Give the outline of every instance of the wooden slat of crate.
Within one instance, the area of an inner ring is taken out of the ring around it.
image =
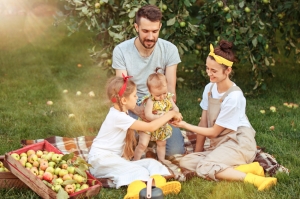
[[[12,153],[16,153],[21,154],[22,152],[26,152],[30,149],[36,150],[42,150],[51,151],[56,153],[61,154],[61,151],[60,151],[48,142],[45,139],[45,141],[30,145],[14,151],[5,154],[5,158],[4,165],[17,177],[26,184],[30,188],[40,196],[46,199],[56,199],[56,192],[55,192],[41,181],[40,179],[25,168],[16,160],[11,156]],[[69,194],[70,198],[81,198],[94,196],[98,194],[101,190],[102,184],[90,174],[87,172],[89,188],[76,192],[70,195]]]
[[[4,188],[8,189],[13,188],[27,188],[29,187],[25,184],[13,174],[10,172],[0,172],[0,188]],[[1,155],[0,158],[0,160],[3,164],[4,162],[4,155]]]

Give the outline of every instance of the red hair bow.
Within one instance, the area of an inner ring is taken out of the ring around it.
[[[124,93],[127,87],[127,80],[133,76],[126,76],[122,73],[123,78],[124,82],[124,83],[120,90],[118,94],[120,98],[121,96],[122,98],[122,96]],[[116,97],[114,97],[110,100],[114,103],[118,102],[117,101]]]

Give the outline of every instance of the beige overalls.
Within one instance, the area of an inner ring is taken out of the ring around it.
[[[245,164],[253,162],[256,154],[256,150],[255,131],[252,127],[241,126],[235,131],[227,129],[220,133],[218,137],[210,139],[210,145],[202,152],[197,152],[189,154],[183,157],[180,161],[180,166],[196,172],[199,176],[205,178],[209,178],[217,181],[215,174],[228,168],[238,165]],[[220,112],[221,104],[225,98],[231,92],[241,91],[242,92],[240,88],[236,86],[232,86],[222,97],[221,99],[215,99],[211,97],[211,92],[214,84],[210,87],[210,91],[208,94],[208,109],[207,111],[208,127],[212,127],[214,124]]]

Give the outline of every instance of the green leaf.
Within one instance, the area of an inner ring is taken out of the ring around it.
[[[242,34],[247,32],[248,30],[248,28],[242,27],[240,27],[239,30],[240,33]]]
[[[47,185],[49,188],[52,188],[52,184],[45,180],[43,180],[43,183]]]
[[[188,51],[188,49],[183,43],[179,42],[180,46],[186,51]]]
[[[257,38],[255,37],[252,41],[253,46],[256,47],[257,45]]]
[[[188,7],[192,6],[191,5],[190,1],[188,0],[184,0],[184,4]]]
[[[245,3],[246,2],[242,1],[239,3],[239,7],[242,8],[244,7]]]
[[[73,158],[74,157],[74,153],[69,153],[71,154],[66,154],[62,157],[62,161],[63,160],[67,161]]]
[[[69,197],[68,193],[62,188],[60,189],[59,190],[56,197],[58,199],[68,199]]]
[[[174,25],[175,21],[176,23],[176,17],[172,18],[167,21],[167,26],[171,26]]]
[[[129,14],[128,15],[129,18],[134,18],[135,16],[136,11],[135,10],[131,10]]]
[[[155,0],[149,0],[149,4],[151,5],[155,5],[157,1]]]
[[[86,174],[85,170],[81,170],[80,168],[75,167],[75,172],[84,177],[87,178],[87,174]]]
[[[64,181],[63,181],[62,185],[65,186],[66,185],[78,183],[77,182],[76,180],[66,180]]]

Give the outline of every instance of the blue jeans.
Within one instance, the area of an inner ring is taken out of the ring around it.
[[[166,156],[170,156],[176,154],[182,154],[185,152],[184,143],[184,139],[183,137],[180,129],[175,127],[171,125],[172,127],[172,133],[171,137],[167,139],[166,146]],[[134,118],[137,119],[138,119],[138,116],[133,113],[134,112],[129,111],[129,115]]]

